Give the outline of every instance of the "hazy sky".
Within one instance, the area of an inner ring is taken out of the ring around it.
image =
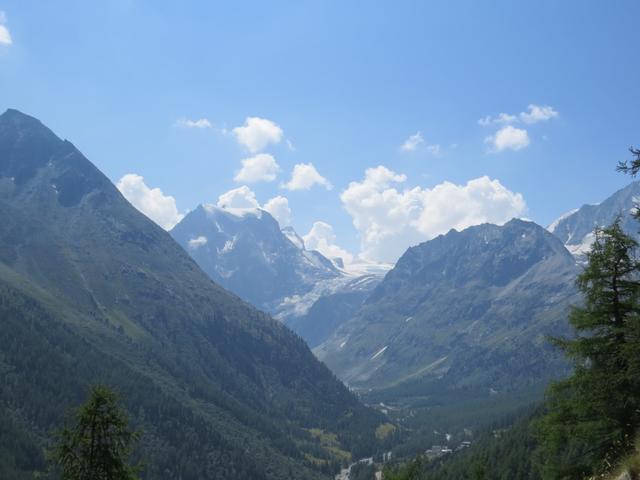
[[[393,1],[244,2],[107,0],[103,1],[0,1],[0,109],[13,107],[37,117],[83,151],[129,198],[166,228],[199,203],[219,203],[228,206],[262,205],[307,238],[309,243],[330,252],[362,252],[375,260],[394,260],[406,247],[450,229],[484,221],[502,222],[514,216],[529,217],[544,226],[568,209],[603,199],[629,180],[615,172],[615,162],[629,157],[627,147],[640,143],[640,38],[637,25],[640,8],[638,1]]]

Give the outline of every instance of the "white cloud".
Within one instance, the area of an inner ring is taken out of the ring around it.
[[[431,145],[427,145],[426,148],[428,152],[435,156],[438,156],[441,152],[441,146],[438,144],[433,144]]]
[[[292,212],[289,206],[288,199],[282,196],[277,196],[270,199],[264,204],[263,209],[272,215],[278,222],[281,228],[287,226],[291,225]]]
[[[245,185],[228,191],[219,196],[217,203],[217,207],[222,208],[234,214],[242,215],[246,213],[257,212],[258,208],[264,210],[272,215],[278,222],[281,227],[289,226],[291,223],[291,211],[287,198],[282,196],[277,196],[268,200],[262,207],[259,203],[254,192],[248,186]]]
[[[322,221],[316,221],[313,225],[308,234],[303,237],[304,243],[308,250],[317,250],[329,259],[341,258],[346,265],[353,261],[353,255],[335,244],[336,236],[332,226]]]
[[[203,236],[198,236],[198,237],[190,239],[188,243],[189,248],[194,249],[194,250],[199,248],[202,246],[206,245],[208,241],[207,237]]]
[[[528,111],[513,115],[505,113],[501,113],[496,117],[487,116],[478,120],[479,125],[486,126],[497,124],[507,125],[522,122],[526,124],[531,124],[552,119],[558,117],[558,112],[553,107],[546,105],[539,106],[541,105],[530,104],[528,107]]]
[[[276,144],[280,142],[283,136],[283,129],[271,120],[255,117],[248,117],[243,126],[237,127],[232,130],[238,142],[253,153],[260,151],[270,144]]]
[[[158,188],[150,188],[146,185],[142,176],[131,173],[123,176],[117,183],[117,187],[126,199],[136,208],[164,229],[169,230],[183,218],[183,214],[179,213],[174,197],[166,195]]]
[[[418,150],[422,145],[425,150],[431,154],[435,156],[439,155],[441,151],[441,146],[438,144],[426,144],[421,132],[417,132],[414,134],[409,136],[405,141],[400,147],[401,152],[412,152]]]
[[[399,150],[407,152],[415,151],[418,146],[424,143],[424,140],[420,131],[416,133],[409,136],[401,146]]]
[[[511,192],[497,180],[492,180],[486,176],[471,180],[464,185],[457,185],[450,182],[443,182],[430,189],[416,188],[399,190],[393,185],[405,182],[406,176],[394,172],[382,166],[366,170],[364,179],[359,182],[352,182],[340,197],[346,211],[351,215],[353,223],[361,238],[361,256],[370,260],[394,263],[408,247],[430,239],[453,228],[460,230],[469,226],[487,222],[501,224],[516,216],[520,216],[526,209],[525,201],[520,194]]]
[[[218,207],[230,210],[239,210],[256,209],[260,207],[254,192],[250,188],[245,185],[240,187],[226,192],[219,196],[217,204]]]
[[[485,142],[491,146],[491,151],[496,152],[500,152],[506,150],[512,150],[517,151],[527,147],[530,143],[530,139],[527,130],[516,128],[510,125],[507,125],[499,130],[493,135],[485,138]]]
[[[487,126],[493,124],[506,124],[513,123],[517,122],[518,118],[517,116],[504,113],[501,113],[496,117],[487,116],[478,120],[478,123],[483,126]]]
[[[6,25],[7,21],[6,15],[4,11],[0,11],[0,45],[10,45],[13,43],[11,35]]]
[[[328,180],[319,174],[314,165],[310,163],[308,164],[296,164],[293,169],[290,181],[282,185],[282,188],[290,190],[308,190],[316,184],[323,186],[328,190],[332,189],[332,186]]]
[[[530,124],[536,123],[542,121],[546,121],[553,118],[557,117],[558,113],[553,107],[545,105],[546,106],[541,106],[530,104],[528,107],[529,112],[521,112],[519,116],[521,120],[525,123]]]
[[[262,181],[269,182],[275,180],[275,179],[280,168],[273,156],[269,154],[261,153],[249,158],[243,159],[241,162],[243,167],[235,174],[234,181],[239,182],[254,183]]]
[[[184,118],[176,121],[176,126],[187,128],[195,128],[199,129],[212,128],[213,124],[209,120],[205,118],[197,119],[198,120],[184,119]]]

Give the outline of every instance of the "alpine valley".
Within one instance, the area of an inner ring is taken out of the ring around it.
[[[202,204],[188,214],[168,233],[134,208],[108,179],[68,141],[60,139],[38,120],[13,109],[0,116],[0,381],[0,478],[47,478],[46,453],[69,408],[81,402],[90,384],[109,384],[121,394],[135,428],[143,432],[135,457],[144,459],[143,479],[326,479],[360,458],[411,457],[431,442],[473,438],[473,432],[539,402],[547,383],[570,372],[565,359],[549,344],[549,336],[567,335],[569,309],[582,301],[574,284],[593,240],[594,227],[609,225],[619,216],[626,231],[637,236],[632,218],[640,187],[636,181],[597,205],[586,205],[563,216],[546,229],[529,220],[513,219],[501,225],[483,224],[449,232],[408,249],[391,269],[378,264],[349,265],[306,248],[304,240],[290,227],[283,228],[265,209]]]
[[[364,406],[311,352],[303,340],[284,326],[214,283],[166,232],[132,207],[109,180],[68,141],[60,139],[37,120],[13,109],[0,116],[0,351],[0,459],[0,478],[19,479],[46,474],[45,450],[63,423],[66,410],[82,402],[90,384],[105,383],[119,391],[135,426],[142,434],[136,456],[144,459],[144,478],[183,479],[327,479],[341,464],[376,451],[379,444],[374,430],[386,422],[384,416]],[[330,263],[311,254],[307,257],[291,246],[288,250],[318,276],[328,279],[339,275]],[[208,214],[202,209],[193,213],[193,220]]]
[[[541,401],[548,382],[569,374],[569,367],[561,352],[551,345],[549,337],[570,334],[567,320],[571,307],[582,302],[575,286],[596,227],[605,227],[621,216],[624,229],[637,236],[632,214],[640,191],[640,183],[634,182],[597,205],[585,205],[566,214],[546,228],[527,220],[514,219],[503,225],[482,224],[459,231],[454,230],[408,249],[388,273],[358,276],[345,271],[342,264],[305,249],[303,240],[288,227],[281,230],[272,216],[260,209],[237,210],[202,204],[170,232],[210,277],[239,295],[269,311],[301,335],[323,362],[368,404],[383,412],[406,430],[397,432],[395,451],[410,454],[429,442],[444,441],[444,433],[433,435],[433,429],[459,435],[518,412]]]

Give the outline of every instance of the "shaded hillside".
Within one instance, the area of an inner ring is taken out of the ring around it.
[[[215,478],[317,478],[342,456],[323,448],[306,429],[320,428],[337,434],[341,448],[359,455],[375,447],[373,431],[382,418],[367,409],[315,359],[302,340],[283,326],[213,283],[169,235],[132,207],[108,180],[70,142],[61,140],[35,119],[11,109],[0,117],[0,280],[0,382],[0,407],[11,420],[11,427],[23,435],[25,447],[7,441],[8,432],[0,432],[3,459],[17,462],[19,472],[42,468],[37,455],[23,455],[30,448],[40,451],[54,429],[60,426],[66,409],[81,402],[89,384],[103,381],[122,393],[135,426],[144,431],[138,455],[144,457],[146,478],[210,479]]]

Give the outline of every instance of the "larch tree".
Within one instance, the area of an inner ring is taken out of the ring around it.
[[[596,238],[591,250],[587,255],[587,265],[576,283],[584,297],[584,306],[573,308],[569,321],[575,331],[574,338],[553,340],[574,363],[574,372],[570,377],[551,386],[547,399],[548,413],[539,423],[540,450],[543,466],[543,478],[556,479],[582,478],[608,468],[613,462],[632,449],[636,430],[640,424],[640,380],[637,375],[640,352],[640,316],[638,272],[639,264],[635,257],[636,241],[623,232],[618,218],[611,227],[596,230]]]
[[[75,424],[64,428],[61,432],[59,440],[52,453],[52,459],[61,470],[61,480],[132,480],[137,479],[138,466],[131,466],[128,462],[133,443],[139,435],[129,429],[127,417],[117,404],[117,395],[106,386],[94,386],[87,401],[75,414]]]

